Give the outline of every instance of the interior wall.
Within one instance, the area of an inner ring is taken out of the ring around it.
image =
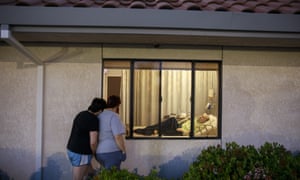
[[[251,144],[259,146],[267,142],[277,142],[282,144],[288,149],[292,151],[300,150],[300,94],[300,51],[285,50],[277,49],[273,50],[251,49],[229,48],[224,48],[223,71],[222,134],[223,146],[226,142],[235,141],[240,144]]]

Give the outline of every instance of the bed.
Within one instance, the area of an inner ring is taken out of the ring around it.
[[[174,116],[174,114],[171,115],[173,116],[165,116],[163,121],[161,123],[161,131],[162,129],[161,137],[189,137],[189,132],[185,132],[180,129],[180,128],[184,123],[188,123],[185,125],[190,127],[190,117],[186,116],[187,117],[182,118],[182,116]],[[195,126],[194,136],[197,137],[216,137],[217,135],[217,119],[214,115],[209,115],[209,119],[196,125]],[[145,138],[149,137],[151,138],[155,137],[159,137],[159,127],[157,123],[156,125],[144,126],[134,126],[133,131],[133,137],[142,138],[146,137]]]

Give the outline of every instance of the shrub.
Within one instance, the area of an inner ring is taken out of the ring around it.
[[[189,171],[185,173],[183,179],[187,180],[202,179],[272,179],[299,179],[300,173],[299,174],[300,164],[300,155],[294,156],[281,145],[277,143],[266,143],[258,149],[251,145],[247,146],[239,146],[236,142],[226,143],[226,147],[224,150],[220,145],[216,146],[211,146],[203,150],[194,163],[190,165]]]
[[[97,175],[93,177],[93,180],[105,180],[122,179],[139,180],[139,176],[137,174],[129,172],[130,171],[123,169],[125,170],[118,170],[115,168],[114,168],[110,170],[104,169],[102,169]]]
[[[221,148],[221,146],[210,146],[202,151],[195,161],[189,166],[189,171],[185,173],[182,179],[187,180],[203,179],[207,180],[214,179],[237,180],[244,179],[246,180],[259,179],[269,180],[273,179],[286,180],[284,179],[295,180],[300,179],[300,153],[294,155],[288,151],[281,145],[277,143],[267,143],[256,149],[253,145],[241,146],[234,142],[230,143],[227,143],[225,149]],[[93,177],[93,180],[112,180],[116,179],[139,180],[164,180],[159,177],[156,169],[152,169],[148,176],[141,176],[134,172],[130,172],[127,170],[118,170],[114,169],[110,170],[102,169],[97,175]]]
[[[96,180],[120,180],[118,179],[127,180],[163,180],[162,178],[158,177],[158,174],[156,170],[154,169],[153,168],[148,176],[141,176],[134,172],[130,172],[127,170],[126,169],[118,170],[115,168],[110,169],[112,170],[103,169],[96,175],[91,179]]]

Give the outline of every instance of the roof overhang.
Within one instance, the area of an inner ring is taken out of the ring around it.
[[[9,30],[15,39],[23,43],[84,43],[91,44],[96,43],[139,44],[162,44],[185,45],[206,45],[229,46],[293,47],[300,47],[300,16],[291,14],[274,14],[219,12],[171,10],[134,9],[116,8],[85,8],[63,7],[32,7],[0,6],[0,24],[9,26]]]

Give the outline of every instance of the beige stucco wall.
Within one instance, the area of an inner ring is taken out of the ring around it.
[[[93,97],[100,96],[99,86],[100,88],[100,63],[63,63],[61,64],[48,64],[45,68],[45,102],[44,119],[43,158],[44,166],[49,168],[45,169],[47,176],[51,175],[56,178],[58,178],[52,174],[61,174],[59,178],[64,179],[69,179],[70,168],[70,164],[65,161],[65,149],[69,134],[71,130],[72,120],[79,111],[87,109],[90,102],[92,101]]]
[[[141,174],[147,174],[154,166],[161,170],[162,175],[171,174],[175,177],[181,174],[205,146],[221,143],[223,146],[226,142],[233,141],[243,144],[253,144],[258,146],[266,141],[276,141],[281,143],[291,150],[299,150],[300,132],[300,81],[300,52],[277,50],[258,50],[230,48],[210,47],[162,47],[158,49],[151,47],[117,47],[105,46],[102,55],[101,47],[33,47],[28,48],[44,61],[48,61],[44,66],[44,104],[42,134],[43,139],[42,150],[44,177],[55,179],[71,179],[71,167],[65,155],[65,147],[70,131],[73,119],[77,112],[86,109],[92,98],[101,94],[101,57],[110,58],[137,58],[190,59],[223,60],[222,139],[218,140],[127,140],[128,158],[121,166],[131,171],[136,170]],[[37,133],[36,125],[37,77],[37,68],[28,64],[29,60],[10,47],[2,46],[0,50],[0,88],[1,92],[0,111],[0,169],[14,179],[29,179],[40,172],[36,167],[35,162],[38,155],[35,150],[39,143],[35,141]],[[27,64],[19,63],[26,60]]]
[[[258,146],[267,141],[272,142],[277,142],[282,144],[289,150],[295,151],[300,149],[300,52],[296,51],[278,49],[272,50],[250,49],[224,48],[223,71],[223,93],[222,130],[223,134],[222,139],[223,143],[230,141],[235,141],[241,144],[253,144]]]
[[[10,175],[13,174],[14,179],[23,179],[24,177],[28,178],[35,169],[35,132],[36,96],[35,98],[36,90],[36,68],[18,68],[17,64],[13,62],[0,62],[0,129],[0,170]]]
[[[37,96],[37,67],[11,47],[0,47],[0,75],[1,80],[0,84],[1,90],[0,112],[1,116],[0,137],[0,169],[10,177],[14,179],[28,179],[38,177],[41,172],[40,168],[36,167],[36,161],[39,157],[38,148],[40,144],[36,140],[36,136],[42,136],[42,163],[43,177],[50,179],[71,179],[71,167],[66,158],[65,151],[66,144],[70,131],[73,119],[77,112],[87,108],[93,97],[100,96],[101,92],[101,63],[100,65],[101,52],[98,47],[38,47],[27,47],[31,51],[42,60],[47,62],[44,66],[44,94],[43,98],[44,106],[42,127],[36,127],[37,121],[36,114],[38,97]],[[42,128],[42,134],[36,134],[40,131],[36,128]]]

